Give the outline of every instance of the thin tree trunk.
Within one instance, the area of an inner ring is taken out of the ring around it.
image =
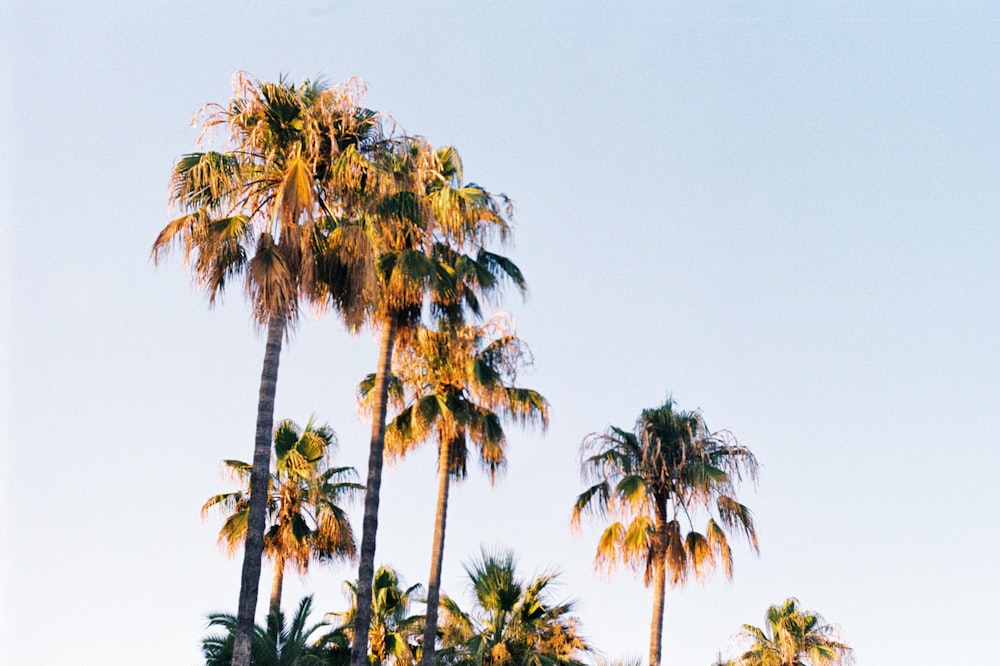
[[[665,562],[661,556],[657,556],[658,561],[654,566],[653,604],[649,656],[649,666],[660,666],[661,655],[665,589]]]
[[[451,442],[449,438],[445,438],[440,444],[438,467],[438,493],[433,538],[431,565],[428,582],[425,625],[423,643],[422,666],[433,666],[438,623],[438,610],[440,591],[440,582],[443,559],[447,508],[450,482]]]
[[[267,339],[259,392],[258,411],[250,487],[250,506],[242,572],[232,666],[250,666],[251,646],[258,593],[266,517],[266,509],[273,424],[274,403],[279,360],[285,326],[284,319],[274,318],[268,324]]]
[[[384,321],[374,388],[376,399],[372,412],[372,424],[369,461],[365,500],[357,591],[357,601],[351,662],[353,666],[368,666],[368,638],[371,618],[372,588],[381,481],[382,476],[384,440],[388,397],[388,383],[391,371],[391,363],[397,325],[396,317],[390,314]]]
[[[650,635],[649,658],[649,666],[660,666],[662,647],[663,617],[666,582],[666,522],[664,518],[657,517],[657,532],[655,538],[657,542],[654,554],[653,603]]]
[[[277,615],[280,611],[283,585],[283,578],[285,567],[285,558],[279,554],[275,556],[268,616],[268,623],[269,629],[273,622],[276,631],[274,632],[276,637],[281,628],[277,626]]]

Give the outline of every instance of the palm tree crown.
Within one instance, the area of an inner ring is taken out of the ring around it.
[[[433,439],[440,445],[448,444],[448,470],[456,478],[466,477],[470,443],[477,450],[480,462],[492,481],[505,470],[506,462],[506,438],[502,423],[506,418],[520,424],[548,426],[549,404],[539,392],[514,385],[519,370],[531,363],[530,350],[516,335],[509,315],[497,315],[481,326],[439,320],[437,329],[421,327],[408,330],[398,346],[394,361],[397,398],[404,406],[386,427],[386,451],[391,456],[404,456],[414,447]],[[375,377],[370,374],[358,389],[363,400],[369,399]]]
[[[379,116],[358,106],[362,85],[356,81],[333,88],[309,80],[296,87],[283,79],[276,83],[259,81],[240,71],[234,78],[234,94],[228,106],[208,104],[200,115],[205,133],[223,127],[230,132],[223,150],[185,154],[175,165],[170,184],[170,202],[183,213],[162,230],[153,245],[153,258],[158,261],[174,244],[182,248],[185,261],[191,263],[194,278],[214,304],[230,281],[241,276],[258,324],[266,325],[276,318],[286,324],[295,322],[302,294],[317,288],[319,266],[315,263],[317,239],[358,195],[367,161],[362,154],[378,141]]]
[[[373,666],[411,666],[415,661],[418,649],[417,640],[423,620],[422,616],[409,614],[411,602],[423,587],[419,583],[404,589],[398,572],[383,565],[375,573],[372,588],[372,608],[369,633],[369,663]],[[321,640],[328,644],[353,644],[357,607],[358,585],[345,580],[344,587],[351,604],[348,610],[329,614],[335,623],[334,629]]]
[[[766,615],[766,624],[764,629],[749,625],[743,625],[742,637],[752,642],[752,646],[735,661],[736,666],[819,666],[848,665],[853,663],[853,651],[840,637],[839,629],[834,625],[825,624],[821,616],[813,611],[801,610],[796,598],[789,598],[785,602],[770,607]]]
[[[483,550],[480,556],[464,566],[476,602],[473,611],[464,612],[454,600],[446,596],[442,598],[442,649],[438,652],[440,663],[450,666],[533,666],[578,665],[580,658],[590,653],[590,649],[578,632],[578,622],[572,614],[575,604],[571,601],[553,602],[549,594],[558,576],[555,572],[544,573],[528,580],[517,577],[515,560],[512,552]]]
[[[284,615],[279,612],[273,622],[269,622],[267,628],[255,626],[251,649],[251,663],[255,666],[326,666],[344,662],[343,658],[338,662],[336,652],[328,647],[319,645],[311,637],[324,625],[320,624],[307,625],[312,606],[312,596],[307,596],[301,600],[289,624],[285,625]],[[215,613],[208,616],[208,627],[221,627],[225,632],[206,636],[202,641],[202,650],[206,666],[230,666],[232,660],[236,617],[229,614]]]
[[[659,666],[664,591],[667,578],[672,585],[681,585],[692,575],[703,579],[718,565],[731,577],[733,559],[726,532],[736,530],[745,534],[754,550],[758,549],[755,529],[750,510],[735,499],[735,484],[744,476],[756,479],[757,461],[749,450],[739,445],[728,433],[711,433],[700,412],[679,411],[670,398],[661,407],[643,410],[632,432],[616,427],[588,436],[582,444],[584,478],[597,482],[578,497],[573,509],[572,524],[578,527],[584,513],[613,520],[600,537],[595,566],[610,571],[621,563],[643,573],[645,584],[654,586],[654,604],[650,646],[650,666]],[[693,519],[699,510],[709,515],[703,532],[696,531]]]
[[[271,475],[266,502],[268,519],[264,539],[264,553],[275,563],[270,615],[279,609],[283,575],[287,565],[292,565],[304,574],[312,560],[331,561],[353,558],[356,550],[353,532],[342,505],[362,491],[363,487],[351,481],[358,475],[352,467],[329,467],[331,449],[335,446],[335,433],[326,425],[315,425],[311,419],[303,429],[288,419],[276,427],[274,436],[275,472]],[[210,497],[202,508],[203,518],[211,508],[219,508],[227,517],[219,533],[219,541],[229,555],[234,554],[246,538],[251,493],[248,487],[253,466],[239,460],[227,460],[224,464],[243,489]]]

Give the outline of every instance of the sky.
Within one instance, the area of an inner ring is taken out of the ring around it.
[[[515,200],[515,244],[505,250],[529,279],[529,298],[505,300],[536,360],[520,380],[550,399],[553,419],[547,434],[510,430],[508,475],[494,488],[475,471],[451,496],[443,580],[446,593],[466,601],[462,564],[485,546],[513,548],[523,574],[560,569],[560,596],[576,598],[584,635],[609,657],[647,654],[651,593],[627,571],[604,579],[591,570],[599,526],[570,534],[570,507],[581,490],[577,448],[587,433],[632,425],[639,412],[671,395],[682,409],[702,409],[710,428],[730,430],[762,463],[759,485],[740,489],[757,520],[761,555],[736,547],[734,577],[667,591],[663,662],[670,666],[704,666],[734,648],[730,637],[790,595],[842,627],[860,666],[978,662],[999,618],[1000,432],[1000,5],[995,2],[370,2],[317,0],[149,3],[3,0],[0,4],[0,290],[2,377],[0,662],[22,664],[198,664],[207,613],[235,610],[241,564],[215,547],[219,518],[198,519],[202,502],[231,485],[219,474],[222,459],[251,457],[263,341],[238,290],[211,310],[176,256],[153,267],[149,246],[170,217],[166,184],[175,159],[196,149],[195,111],[208,102],[226,102],[233,74],[242,69],[262,79],[365,79],[367,106],[392,114],[406,131],[460,149],[467,178]],[[357,416],[354,388],[376,364],[373,333],[350,337],[334,319],[305,317],[282,354],[275,417],[328,422],[339,435],[336,463],[365,469],[368,424]],[[427,580],[434,501],[434,452],[428,448],[385,472],[377,560],[397,568],[409,584]],[[286,582],[285,604],[314,593],[316,614],[345,608],[341,582],[357,575],[349,566],[317,567]]]

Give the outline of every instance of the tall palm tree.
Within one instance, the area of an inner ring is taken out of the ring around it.
[[[410,606],[414,596],[420,592],[422,585],[416,584],[404,589],[398,572],[386,566],[381,566],[373,578],[370,627],[368,632],[370,651],[368,662],[372,666],[412,666],[415,662],[418,649],[416,640],[423,621],[423,616],[410,614]],[[358,585],[345,580],[344,587],[351,604],[347,611],[328,614],[337,621],[331,632],[322,639],[330,644],[353,644],[357,611]]]
[[[692,575],[703,579],[718,566],[731,578],[732,558],[727,532],[742,531],[755,551],[758,547],[756,533],[750,510],[735,499],[735,485],[744,475],[756,480],[757,462],[753,454],[726,432],[711,432],[699,411],[679,411],[669,397],[661,407],[643,410],[631,432],[614,426],[586,437],[581,447],[583,477],[596,483],[578,497],[572,512],[572,526],[579,527],[583,514],[614,520],[601,535],[594,564],[609,571],[621,563],[643,573],[645,585],[654,587],[649,653],[649,666],[660,666],[664,595],[667,582],[681,586]],[[709,516],[703,532],[696,531],[693,520],[699,509]]]
[[[311,561],[336,561],[354,557],[356,550],[353,532],[342,504],[362,491],[364,487],[350,481],[358,475],[352,467],[329,467],[330,453],[335,444],[335,434],[328,425],[317,426],[311,418],[303,430],[287,418],[276,427],[274,436],[275,470],[270,479],[266,504],[268,520],[264,538],[264,553],[273,563],[273,577],[268,617],[273,617],[280,608],[284,574],[289,564],[295,566],[300,573],[306,573]],[[246,540],[252,492],[249,487],[253,466],[237,460],[226,460],[224,464],[233,478],[243,487],[235,492],[217,494],[206,501],[202,508],[203,518],[211,508],[219,508],[227,517],[220,530],[219,541],[229,555],[233,555]]]
[[[433,666],[438,625],[437,620],[448,500],[451,480],[465,478],[470,444],[476,448],[480,462],[493,482],[506,465],[506,439],[501,419],[547,427],[549,404],[538,391],[515,386],[517,371],[531,359],[527,348],[515,334],[511,317],[495,316],[483,326],[450,323],[447,319],[440,320],[437,330],[418,328],[405,338],[396,359],[406,405],[386,428],[386,449],[390,456],[403,456],[413,447],[434,438],[438,444],[438,488],[427,599],[427,613],[424,633],[422,666]],[[373,378],[369,377],[360,389],[363,396],[371,390]]]
[[[839,628],[834,625],[825,624],[821,616],[813,611],[801,610],[796,598],[790,598],[780,604],[769,607],[764,629],[749,625],[743,625],[742,636],[752,642],[752,646],[735,661],[736,666],[819,666],[848,665],[853,663],[853,650],[841,639]]]
[[[494,196],[475,184],[462,184],[461,162],[453,149],[435,150],[423,140],[405,137],[380,154],[378,166],[392,184],[370,200],[364,220],[373,252],[378,297],[372,303],[372,321],[380,331],[379,357],[373,384],[372,423],[358,581],[358,604],[352,660],[353,666],[363,666],[367,658],[367,637],[364,631],[370,620],[370,605],[384,450],[388,392],[393,352],[399,332],[417,324],[425,305],[433,312],[459,319],[466,311],[479,316],[480,297],[491,298],[508,280],[524,292],[524,279],[519,269],[508,259],[485,250],[485,243],[494,238],[508,238],[510,210],[504,198]]]
[[[558,573],[544,573],[528,580],[518,577],[513,553],[503,550],[494,552],[484,549],[478,558],[464,566],[476,601],[474,609],[469,612],[463,611],[454,600],[444,595],[442,601],[442,649],[438,652],[439,663],[449,666],[531,666],[579,665],[581,658],[592,651],[579,634],[577,620],[572,614],[575,605],[570,601],[552,602],[549,591],[558,577]]]
[[[376,134],[380,119],[358,107],[359,87],[348,85],[332,88],[310,81],[297,86],[284,81],[264,83],[241,72],[234,77],[234,94],[227,105],[207,105],[200,117],[205,134],[222,127],[226,133],[223,150],[186,154],[175,164],[170,183],[170,203],[182,214],[160,231],[151,251],[156,263],[174,246],[180,246],[196,283],[207,292],[213,305],[231,281],[241,279],[253,310],[256,325],[266,330],[266,345],[259,392],[251,487],[258,500],[251,502],[240,589],[234,665],[247,666],[259,583],[266,511],[265,503],[276,380],[282,340],[297,320],[301,296],[320,291],[333,291],[337,303],[351,302],[343,296],[353,288],[343,283],[332,290],[317,286],[320,272],[315,266],[317,238],[354,198],[359,186],[363,152]]]
[[[290,623],[286,628],[283,614],[279,612],[266,628],[255,625],[251,648],[251,663],[255,666],[326,666],[337,663],[335,650],[318,644],[311,637],[322,628],[322,624],[307,625],[312,606],[312,596],[306,596],[300,602]],[[202,650],[206,666],[228,666],[232,663],[236,618],[231,614],[215,613],[208,616],[208,627],[221,627],[225,633],[207,635],[202,642]]]

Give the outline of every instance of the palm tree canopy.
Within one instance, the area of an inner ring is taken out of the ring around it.
[[[790,598],[782,603],[769,607],[766,616],[766,623],[763,629],[750,625],[744,625],[741,636],[753,645],[734,662],[738,666],[848,666],[854,662],[853,650],[841,639],[839,627],[826,624],[821,616],[813,611],[801,610],[797,599]]]
[[[304,574],[311,560],[335,560],[353,557],[355,553],[355,542],[352,529],[342,505],[363,491],[363,487],[353,481],[358,475],[352,467],[329,467],[330,456],[335,445],[335,433],[326,425],[316,425],[311,418],[304,429],[285,419],[275,429],[274,444],[275,462],[269,485],[267,507],[268,521],[265,536],[265,554],[273,560],[279,556],[282,560],[293,563]],[[225,460],[224,464],[233,478],[244,487],[239,490],[212,496],[202,507],[203,518],[214,507],[227,515],[219,534],[219,541],[229,555],[234,554],[245,539],[250,503],[249,482],[252,465],[238,460]]]
[[[758,548],[756,532],[750,510],[735,499],[736,483],[745,477],[756,480],[757,459],[727,432],[711,432],[699,411],[680,411],[669,397],[661,407],[643,410],[632,431],[614,427],[588,436],[581,445],[583,478],[595,483],[578,497],[572,512],[572,525],[578,528],[584,515],[612,520],[601,536],[594,565],[609,572],[621,563],[643,573],[646,584],[650,585],[657,556],[664,556],[672,585],[683,584],[691,574],[702,579],[719,565],[729,577],[732,571],[732,556],[726,533],[736,531],[744,533],[754,551]],[[710,516],[701,532],[696,529],[692,519],[699,511]]]
[[[516,335],[511,317],[497,314],[481,326],[440,321],[436,330],[422,327],[406,331],[397,347],[395,358],[396,373],[389,389],[402,408],[386,428],[386,450],[390,457],[405,456],[410,449],[431,439],[449,442],[449,471],[458,478],[465,477],[470,443],[478,450],[480,463],[492,481],[506,468],[506,435],[503,428],[503,420],[546,429],[549,421],[549,403],[538,391],[515,386],[518,371],[531,364],[530,350]],[[369,375],[358,388],[363,405],[371,401],[375,375]]]
[[[416,640],[422,628],[423,616],[410,614],[410,606],[413,599],[423,589],[419,583],[404,589],[398,572],[383,565],[375,573],[372,588],[372,607],[369,637],[369,662],[374,666],[409,666],[416,662],[418,648]],[[327,643],[352,643],[357,607],[357,583],[345,581],[344,586],[350,605],[346,611],[329,613],[334,629],[321,640]]]
[[[255,626],[251,647],[251,663],[255,666],[326,666],[337,663],[335,651],[327,647],[322,647],[310,638],[322,627],[322,623],[309,625],[308,619],[312,606],[312,596],[306,596],[300,602],[287,628],[284,615],[279,613],[278,623],[269,623],[268,627]],[[206,666],[231,666],[236,618],[231,614],[215,613],[208,616],[208,628],[219,627],[224,632],[207,635],[202,642],[202,650]]]
[[[442,647],[438,652],[440,663],[455,666],[553,666],[557,664],[580,664],[580,658],[592,652],[579,633],[573,601],[554,602],[551,598],[551,590],[559,575],[549,571],[527,580],[517,576],[514,554],[506,550],[492,551],[484,549],[478,557],[464,566],[475,601],[474,609],[464,612],[455,601],[446,595],[441,600],[441,627]]]
[[[264,83],[241,71],[234,76],[233,96],[227,105],[209,104],[198,114],[205,141],[218,128],[228,132],[220,149],[186,154],[175,164],[170,184],[170,203],[182,214],[163,229],[153,244],[152,255],[157,262],[172,246],[180,246],[186,263],[191,264],[195,283],[206,290],[213,305],[231,280],[242,278],[258,324],[263,325],[276,318],[291,325],[297,319],[301,297],[329,287],[320,287],[320,275],[334,269],[323,265],[319,240],[372,183],[363,179],[368,161],[363,155],[377,145],[381,136],[381,116],[360,106],[363,84],[356,79],[335,87],[308,80],[297,86],[283,79]],[[364,288],[363,273],[342,269],[334,300],[348,305],[345,293]],[[348,278],[357,278],[357,285],[344,286]],[[341,268],[354,266],[348,262],[340,262]]]
[[[480,316],[480,299],[494,300],[502,286],[508,283],[525,292],[524,276],[512,261],[485,249],[492,240],[508,241],[512,208],[508,200],[477,185],[463,183],[460,157],[453,147],[436,149],[422,138],[403,135],[382,141],[366,163],[367,181],[379,184],[368,188],[368,195],[358,208],[353,222],[364,230],[367,256],[371,259],[377,293],[368,306],[377,325],[391,315],[405,325],[417,322],[426,304],[437,314],[445,313],[454,318],[463,318],[465,312]]]

